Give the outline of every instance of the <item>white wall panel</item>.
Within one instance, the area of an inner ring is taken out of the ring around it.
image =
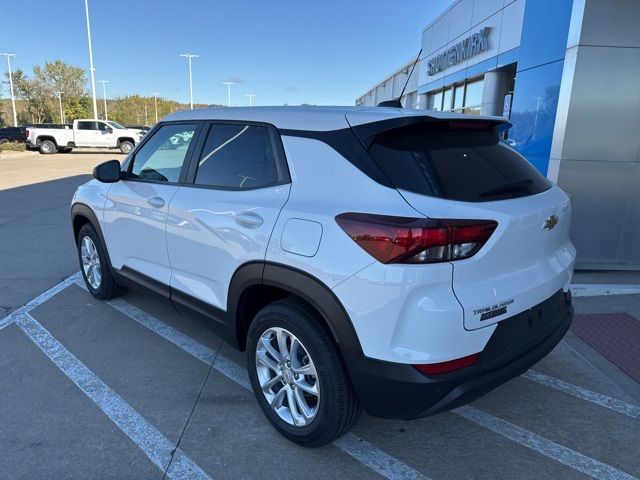
[[[520,42],[525,9],[526,0],[517,0],[506,6],[503,11],[498,50],[498,54],[508,51],[519,46]]]
[[[504,0],[475,0],[473,5],[472,20],[472,27],[483,21],[497,12],[503,8]]]
[[[473,0],[461,0],[452,7],[448,14],[449,20],[448,42],[450,42],[472,28]]]

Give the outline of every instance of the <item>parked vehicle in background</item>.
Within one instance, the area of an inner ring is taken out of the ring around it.
[[[573,313],[570,292],[564,290],[572,275],[576,251],[569,238],[570,206],[568,195],[538,172],[527,160],[500,140],[506,119],[392,108],[263,108],[190,109],[168,115],[149,132],[123,165],[113,159],[94,168],[94,180],[78,188],[72,202],[72,220],[80,264],[88,290],[97,298],[110,299],[136,283],[168,297],[183,313],[210,318],[221,337],[247,354],[248,377],[259,405],[272,425],[288,439],[308,447],[325,445],[352,428],[363,409],[374,416],[409,420],[465,405],[526,370],[554,349],[569,327]]]
[[[144,132],[142,133],[147,133],[152,127],[147,125],[126,125],[125,128],[138,129]]]
[[[0,128],[0,144],[10,142],[16,142],[23,143],[27,141],[26,127],[22,126],[23,127],[12,127]]]
[[[27,146],[38,149],[43,154],[51,154],[56,152],[67,153],[74,148],[95,148],[118,149],[123,153],[128,154],[140,140],[142,133],[140,129],[128,129],[115,122],[87,119],[79,119],[74,121],[71,128],[51,128],[31,127],[27,128]]]
[[[67,129],[71,129],[74,125],[71,123],[59,124],[61,123],[42,123],[40,124],[26,124],[25,127],[28,128],[32,127],[36,128],[48,128]]]

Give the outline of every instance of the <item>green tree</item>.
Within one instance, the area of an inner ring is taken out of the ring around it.
[[[84,118],[89,118],[92,116],[91,111],[91,102],[89,96],[75,97],[67,99],[63,96],[65,119],[67,123],[73,122],[73,120]]]
[[[41,78],[33,77],[28,77],[23,70],[19,69],[13,72],[13,80],[14,90],[16,97],[24,101],[25,111],[21,116],[27,118],[29,122],[35,123],[52,122],[52,106],[51,91],[43,82]],[[8,71],[6,75],[8,83]]]
[[[69,98],[80,99],[87,96],[86,87],[87,82],[83,68],[70,65],[65,63],[60,60],[56,60],[53,62],[45,62],[44,67],[36,66],[33,69],[34,77],[40,79],[45,86],[52,92],[62,92]]]
[[[84,69],[67,64],[59,60],[51,62],[45,62],[44,66],[35,66],[31,77],[27,76],[23,70],[17,69],[13,75],[14,90],[17,98],[23,101],[24,109],[18,116],[22,123],[33,123],[56,122],[60,121],[57,92],[63,92],[62,97],[66,120],[70,121],[76,118],[88,116],[88,98],[86,90],[86,80]]]

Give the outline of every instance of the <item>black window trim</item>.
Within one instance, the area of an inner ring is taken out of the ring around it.
[[[197,142],[199,142],[203,126],[205,122],[201,120],[182,120],[178,121],[161,122],[157,124],[148,132],[130,155],[123,163],[123,170],[124,176],[123,180],[133,182],[157,184],[180,186],[185,184],[185,180]],[[164,126],[170,125],[196,125],[193,138],[187,150],[177,182],[173,182],[136,178],[132,176],[132,171],[136,156],[140,149]]]
[[[270,188],[277,186],[286,185],[291,183],[291,178],[282,141],[279,133],[277,129],[274,125],[264,122],[239,120],[206,120],[193,152],[190,159],[190,163],[183,186],[193,188],[198,188],[225,191],[246,191]],[[253,187],[228,187],[196,184],[195,181],[199,161],[202,155],[206,141],[211,129],[215,125],[239,125],[265,127],[268,129],[273,149],[274,156],[276,164],[277,181],[272,183]]]
[[[98,121],[94,120],[90,120],[86,121],[82,121],[78,122],[78,126],[77,128],[78,130],[89,131],[99,131],[99,128],[90,128],[88,129],[84,128],[80,128],[80,124],[90,124],[94,126],[94,127],[98,127]]]

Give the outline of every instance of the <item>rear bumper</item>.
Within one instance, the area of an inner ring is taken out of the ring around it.
[[[366,411],[373,416],[408,420],[430,415],[462,406],[489,392],[509,380],[520,375],[548,354],[561,340],[571,324],[573,311],[570,299],[566,299],[563,291],[559,290],[553,296],[530,309],[500,322],[480,356],[477,364],[451,373],[426,377],[409,365],[387,362],[365,358],[351,364],[349,370],[360,399]]]

